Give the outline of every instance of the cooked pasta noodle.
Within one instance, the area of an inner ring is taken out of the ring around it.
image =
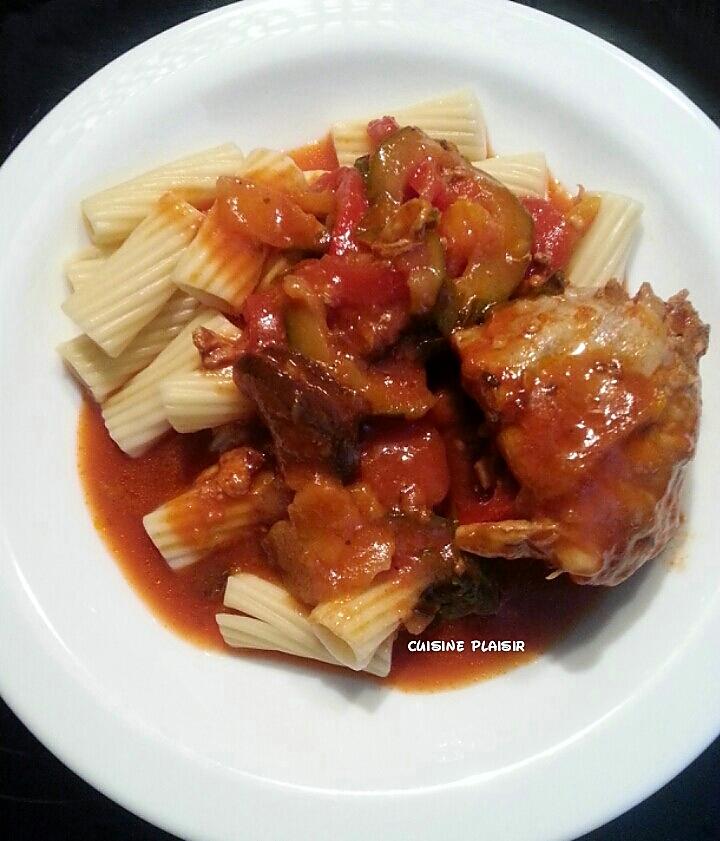
[[[216,183],[219,176],[240,174],[245,159],[235,144],[229,143],[176,160],[91,196],[82,202],[82,209],[95,244],[118,243],[127,237],[140,222],[151,212],[152,208],[162,195],[170,191],[191,204],[204,208],[211,204],[216,194]]]
[[[186,249],[175,268],[172,279],[176,286],[201,301],[204,305],[225,311],[231,311],[239,309],[247,296],[254,290],[261,273],[267,252],[267,247],[248,238],[230,235],[219,225],[215,206],[208,213],[195,238]]]
[[[288,495],[283,483],[269,471],[256,476],[249,493],[236,498],[224,495],[213,495],[210,499],[201,485],[197,485],[151,512],[143,518],[143,524],[148,535],[171,568],[178,569],[194,563],[214,549],[237,540],[247,528],[273,522],[282,515],[288,502]]]
[[[601,200],[599,209],[595,218],[587,232],[580,241],[569,263],[566,274],[569,285],[579,288],[599,288],[613,278],[623,280],[625,268],[642,211],[642,206],[639,202],[624,196],[606,192],[598,193]]]
[[[229,337],[239,336],[239,330],[222,315],[204,309],[190,322],[150,364],[103,404],[102,413],[108,432],[122,450],[132,456],[139,456],[171,428],[162,402],[160,388],[163,381],[174,375],[195,370],[200,367],[200,357],[192,339],[193,331],[199,327],[205,327]]]
[[[305,180],[307,186],[311,186],[317,181],[324,175],[329,171],[325,170],[317,169],[319,170],[307,170],[303,173]]]
[[[86,283],[93,280],[97,276],[99,271],[105,264],[107,259],[114,250],[110,248],[102,248],[91,246],[79,251],[67,261],[64,268],[66,276],[73,290],[77,290]]]
[[[386,113],[394,116],[400,125],[414,125],[435,139],[449,141],[455,144],[462,155],[473,161],[484,160],[487,155],[487,140],[485,123],[476,97],[471,91],[462,90],[404,108],[387,110],[382,113],[378,112],[373,116],[379,117]],[[356,159],[370,153],[370,142],[366,130],[369,118],[333,123],[331,133],[340,165],[352,165]]]
[[[216,371],[198,370],[180,373],[165,379],[160,386],[161,399],[167,420],[177,432],[188,433],[219,426],[226,423],[243,419],[248,419],[254,415],[254,405],[245,395],[240,392],[233,381],[232,368],[226,368]]]
[[[63,303],[63,310],[84,332],[110,356],[119,356],[142,329],[158,314],[175,290],[171,280],[172,273],[183,251],[196,234],[203,215],[187,203],[168,193],[157,204],[150,214],[114,254],[108,258],[96,280],[79,288]]]
[[[260,148],[252,151],[247,155],[241,173],[241,177],[266,184],[289,192],[300,191],[306,188],[306,177],[294,161],[288,156],[278,151]]]
[[[310,614],[310,619],[315,625],[316,633],[334,656],[342,663],[352,669],[360,670],[365,667],[384,640],[396,631],[400,624],[409,617],[416,605],[420,595],[429,582],[421,577],[400,577],[374,585],[358,595],[340,598],[319,604]]]
[[[284,587],[248,573],[239,573],[228,578],[224,600],[224,605],[247,615],[218,614],[216,618],[224,639],[230,646],[279,651],[296,656],[317,660],[335,665],[342,665],[330,652],[319,639],[312,623],[308,620],[309,612],[303,605],[290,595]],[[385,676],[389,673],[394,635],[389,635],[377,649],[365,670],[378,676]]]
[[[547,192],[549,177],[547,163],[544,155],[539,153],[522,154],[497,156],[474,162],[475,166],[497,179],[517,196],[532,196],[544,198]]]
[[[292,265],[291,261],[281,252],[278,251],[269,255],[263,267],[260,279],[257,286],[257,291],[264,291],[275,285]]]
[[[295,647],[296,651],[288,652],[329,662],[336,662],[315,634],[312,626],[308,619],[308,611],[281,586],[254,575],[245,572],[228,577],[224,599],[225,606],[241,612],[257,621],[261,621],[275,630],[285,641],[287,648]]]
[[[88,388],[96,402],[101,402],[139,371],[146,367],[176,337],[197,311],[199,304],[195,298],[177,292],[154,319],[143,328],[118,358],[108,356],[87,336],[82,335],[60,345],[57,349],[78,378]]]

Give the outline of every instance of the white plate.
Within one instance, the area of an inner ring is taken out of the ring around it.
[[[445,0],[441,3],[253,0],[200,17],[153,39],[109,65],[66,99],[26,139],[0,171],[2,502],[0,690],[18,715],[68,765],[121,804],[186,838],[268,840],[399,838],[535,841],[573,837],[627,809],[677,773],[720,729],[720,573],[716,518],[718,450],[710,434],[720,425],[717,340],[703,363],[705,428],[693,475],[688,540],[680,569],[659,561],[607,598],[603,612],[540,660],[495,680],[437,695],[408,695],[272,663],[239,660],[197,650],[162,627],[126,583],[90,524],[75,470],[75,430],[78,396],[52,348],[73,330],[60,314],[62,259],[83,240],[77,212],[80,198],[120,176],[191,150],[232,139],[243,145],[291,146],[321,134],[332,119],[381,110],[465,84],[478,89],[497,151],[545,150],[560,178],[634,195],[645,203],[643,238],[632,266],[632,285],[649,279],[664,296],[687,284],[704,319],[715,322],[718,311],[720,188],[720,135],[707,119],[674,88],[631,58],[578,29],[525,8],[490,0]]]

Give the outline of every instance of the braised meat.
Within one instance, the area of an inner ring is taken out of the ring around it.
[[[253,399],[273,438],[277,456],[283,469],[299,466],[334,474],[348,482],[356,473],[359,461],[358,437],[360,421],[369,410],[364,399],[338,383],[322,366],[293,351],[278,347],[269,347],[240,357],[233,368],[237,386]]]
[[[362,485],[345,488],[336,480],[323,477],[301,487],[288,509],[288,519],[276,523],[270,530],[265,542],[265,548],[277,566],[282,570],[294,593],[307,604],[313,605],[347,591],[367,587],[379,573],[390,569],[396,549],[396,540],[384,511],[377,503],[371,491]]]
[[[700,410],[698,359],[706,350],[708,332],[682,292],[665,303],[645,284],[633,299],[616,283],[595,293],[567,291],[562,295],[517,300],[496,309],[485,324],[455,333],[453,341],[461,359],[464,386],[485,410],[504,458],[519,485],[514,519],[461,526],[456,533],[457,546],[482,556],[539,557],[583,583],[616,585],[662,550],[680,523],[678,501],[685,465],[694,453]]]

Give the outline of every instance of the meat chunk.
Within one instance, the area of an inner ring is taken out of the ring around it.
[[[678,500],[685,466],[694,453],[700,410],[698,359],[706,350],[708,331],[682,292],[665,303],[645,284],[633,299],[615,282],[596,292],[567,291],[561,296],[517,300],[496,310],[485,324],[455,333],[453,341],[461,359],[464,386],[486,412],[501,452],[521,487],[515,504],[520,520],[460,526],[456,535],[456,545],[480,556],[541,557],[582,583],[616,585],[663,549],[679,524]]]
[[[418,634],[437,615],[444,617],[491,613],[497,608],[499,590],[492,574],[481,562],[455,550],[452,544],[453,528],[449,521],[431,514],[400,514],[386,510],[368,484],[360,483],[344,486],[335,478],[319,476],[301,486],[288,508],[288,519],[273,524],[264,542],[267,553],[282,572],[284,581],[294,595],[306,604],[313,606],[324,601],[357,592],[381,581],[384,573],[416,579],[424,594],[407,628]]]
[[[231,339],[215,332],[205,327],[195,329],[192,336],[194,344],[200,354],[202,367],[208,370],[218,370],[232,365],[239,357],[243,351],[244,345],[242,337]]]
[[[206,494],[210,496],[223,496],[233,498],[239,498],[246,495],[249,491],[254,477],[261,469],[265,463],[265,456],[260,452],[248,446],[241,446],[225,452],[221,455],[218,462],[201,473],[196,481],[196,485]]]
[[[309,606],[369,586],[377,574],[390,569],[395,549],[395,538],[383,510],[363,486],[344,487],[336,480],[323,477],[317,481],[305,484],[297,493],[288,510],[288,519],[275,523],[267,535],[264,548],[283,572],[285,582],[296,596]]]
[[[273,438],[278,458],[284,470],[298,466],[336,474],[344,481],[349,481],[357,471],[359,460],[359,423],[369,409],[364,399],[341,385],[320,365],[295,352],[280,347],[269,347],[240,357],[233,368],[237,386],[253,399]]]

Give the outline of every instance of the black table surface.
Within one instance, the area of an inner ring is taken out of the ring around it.
[[[224,3],[213,0],[169,0],[0,0],[0,160],[4,159],[24,136],[58,101],[108,61],[164,29]],[[54,758],[0,700],[0,838],[9,841],[101,841],[172,841],[173,837],[144,822],[104,797]],[[542,0],[526,3],[572,22],[616,44],[672,81],[720,125],[720,5],[714,0],[676,2],[661,0],[612,0],[589,2],[578,0]],[[720,841],[720,743],[718,739],[686,770],[649,799],[607,825],[583,837],[587,841]],[[552,781],[548,780],[548,797],[552,797]]]

